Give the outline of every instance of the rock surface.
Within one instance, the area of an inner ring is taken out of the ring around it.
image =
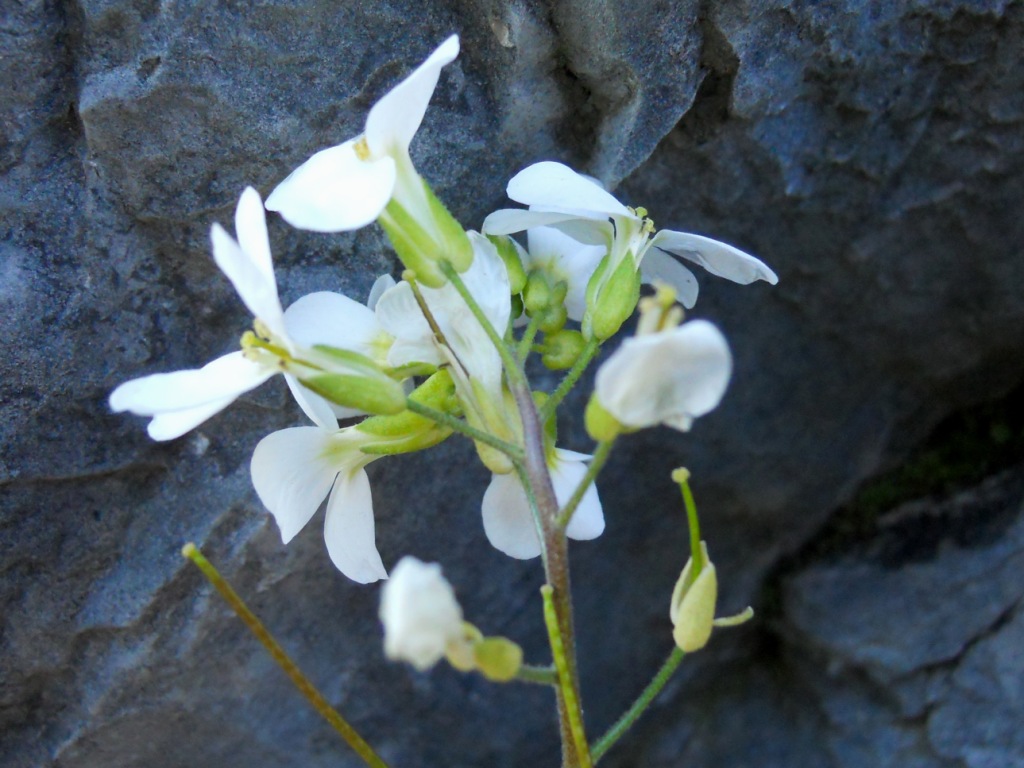
[[[143,373],[194,366],[230,349],[248,318],[208,256],[209,224],[226,221],[246,183],[266,192],[310,153],[356,134],[371,103],[448,33],[460,32],[464,54],[446,70],[413,151],[417,165],[467,226],[502,204],[507,177],[535,159],[561,159],[605,180],[630,204],[647,206],[658,225],[717,236],[758,254],[781,274],[779,286],[735,287],[702,275],[697,313],[721,324],[736,352],[736,377],[724,405],[685,436],[658,430],[624,440],[601,483],[609,524],[602,539],[573,548],[588,728],[599,734],[648,679],[668,648],[667,600],[685,553],[685,535],[668,471],[683,462],[692,468],[727,612],[754,601],[780,561],[809,542],[864,481],[910,454],[940,419],[969,405],[1003,397],[1024,379],[1024,220],[1017,211],[1024,196],[1024,7],[1008,0],[917,0],[911,3],[753,1],[624,3],[610,0],[224,3],[26,0],[0,12],[0,309],[13,331],[0,384],[0,733],[0,764],[16,766],[320,766],[356,763],[177,554],[183,541],[198,541],[328,694],[395,766],[553,763],[558,750],[545,690],[493,685],[443,669],[421,676],[382,659],[374,589],[347,583],[330,565],[314,523],[286,548],[250,487],[247,460],[262,434],[301,421],[282,386],[268,384],[189,436],[165,445],[148,442],[140,420],[109,414],[105,397],[116,383]],[[1024,766],[1021,737],[1020,470],[971,493],[884,528],[874,541],[786,575],[777,617],[725,636],[686,666],[637,733],[608,757],[608,765]],[[485,544],[477,508],[487,477],[467,445],[451,442],[441,450],[373,465],[377,534],[386,565],[405,553],[443,562],[471,618],[485,630],[521,639],[531,660],[545,657],[538,605],[539,567],[508,560]],[[301,233],[270,223],[284,301],[320,288],[362,295],[394,262],[374,227],[345,237]],[[988,494],[1003,501],[954,525],[959,510]],[[587,449],[575,415],[562,424],[566,445]]]

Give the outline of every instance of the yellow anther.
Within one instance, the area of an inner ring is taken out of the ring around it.
[[[369,161],[371,158],[371,152],[364,134],[357,139],[354,145],[354,150],[361,161]]]

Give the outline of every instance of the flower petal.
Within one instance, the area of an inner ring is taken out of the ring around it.
[[[372,357],[374,343],[383,331],[375,313],[366,306],[340,293],[322,291],[305,295],[292,304],[284,314],[288,335],[296,343],[303,346],[325,345],[357,352]]]
[[[432,331],[421,310],[410,285],[403,281],[381,294],[375,309],[378,321],[385,330],[396,338],[388,354],[388,363],[396,367],[416,362],[421,362],[437,365],[442,364],[443,360],[434,343]]]
[[[274,432],[261,440],[254,451],[250,466],[253,484],[262,503],[273,514],[280,529],[283,542],[287,544],[308,522],[330,490],[339,471],[339,464],[331,454],[333,433],[318,427],[295,427]]]
[[[661,230],[651,240],[651,245],[676,254],[696,263],[711,273],[740,284],[748,284],[759,279],[775,284],[779,281],[773,271],[758,259],[728,244],[709,238],[698,235],[667,230]]]
[[[342,418],[335,413],[335,407],[326,399],[303,386],[294,375],[285,373],[285,380],[294,398],[306,416],[318,426],[324,429],[332,430],[337,428],[338,418]]]
[[[510,198],[524,204],[542,209],[589,211],[607,216],[626,216],[636,218],[633,214],[613,196],[592,180],[582,176],[564,164],[548,161],[543,161],[527,167],[511,179],[507,187],[507,193]]]
[[[541,555],[541,546],[531,510],[521,483],[515,474],[494,475],[483,497],[482,510],[484,531],[491,544],[501,552],[518,559],[530,559]]]
[[[596,485],[592,483],[581,499],[565,532],[569,537],[576,540],[590,540],[598,537],[603,533],[605,526],[603,511]],[[567,502],[586,473],[587,467],[579,457],[590,458],[590,456],[556,448],[554,464],[551,468],[551,479],[559,505],[562,506]]]
[[[236,398],[232,396],[191,408],[170,412],[155,415],[147,426],[147,432],[153,440],[165,441],[177,438],[196,427],[231,404]]]
[[[253,315],[260,320],[275,334],[284,338],[283,312],[278,295],[276,283],[272,270],[268,274],[258,261],[249,255],[219,224],[215,223],[210,230],[214,260],[223,273],[228,277],[242,301]]]
[[[384,274],[377,278],[370,290],[366,305],[369,309],[374,310],[381,295],[386,291],[396,285],[395,279],[389,274]]]
[[[175,411],[191,409],[226,400],[228,403],[241,394],[254,388],[275,374],[275,370],[246,359],[242,352],[238,351],[218,358],[201,368],[149,375],[123,383],[112,392],[109,399],[111,409],[115,412],[129,411],[138,415],[150,416]]]
[[[459,52],[459,37],[453,34],[435,50],[423,63],[377,102],[370,111],[366,125],[366,139],[372,154],[376,157],[392,154],[405,154],[424,117],[428,104],[436,86],[442,68],[456,58]]]
[[[707,321],[695,320],[670,330],[627,339],[598,370],[595,381],[595,392],[601,404],[622,423],[637,428],[663,423],[681,429],[688,428],[692,419],[707,413],[717,406],[725,392],[731,375],[732,359],[725,338],[717,328]]]
[[[337,232],[358,229],[376,220],[391,198],[395,186],[396,170],[394,161],[387,156],[368,160],[361,160],[354,149],[358,138],[316,153],[278,185],[266,201],[266,209],[280,213],[289,224],[300,229],[322,232]]]
[[[695,305],[699,290],[697,281],[692,272],[671,255],[656,248],[648,248],[641,263],[641,273],[644,284],[652,284],[657,280],[667,284],[675,289],[679,302],[688,309]]]
[[[239,246],[262,273],[266,282],[276,285],[265,217],[265,209],[259,194],[253,187],[247,187],[243,192],[236,207],[235,220],[235,230]]]
[[[488,214],[483,223],[482,230],[485,234],[494,235],[504,235],[517,233],[534,227],[549,226],[562,222],[566,222],[581,218],[576,212],[528,210],[524,209],[501,209]],[[607,217],[598,215],[597,219],[604,222]]]
[[[359,583],[368,583],[387,578],[387,574],[375,544],[375,527],[370,486],[366,472],[361,467],[349,472],[341,472],[328,499],[324,536],[332,563],[346,576]]]

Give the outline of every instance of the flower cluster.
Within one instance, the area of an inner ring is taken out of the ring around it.
[[[257,444],[250,465],[256,494],[274,517],[286,544],[303,529],[326,499],[324,534],[330,559],[345,576],[361,584],[387,578],[388,570],[378,550],[367,465],[382,457],[427,449],[457,432],[470,438],[492,479],[480,498],[484,532],[494,548],[521,560],[546,554],[551,535],[588,541],[602,534],[606,523],[594,476],[611,442],[624,433],[661,424],[684,431],[719,404],[731,377],[732,357],[722,332],[707,320],[682,320],[697,298],[697,279],[678,257],[738,284],[778,280],[766,264],[734,247],[700,235],[656,229],[645,209],[626,207],[596,181],[554,161],[536,162],[508,182],[507,196],[526,207],[497,210],[484,219],[480,232],[463,230],[416,169],[409,150],[443,69],[459,54],[459,38],[452,36],[371,108],[362,135],[316,153],[284,179],[264,202],[252,187],[243,191],[235,212],[235,237],[215,223],[210,234],[214,259],[254,318],[239,349],[196,369],[149,375],[122,384],[109,396],[112,409],[152,417],[147,431],[156,440],[173,440],[280,372],[309,423],[274,432]],[[381,607],[388,655],[424,669],[446,656],[454,666],[505,680],[519,669],[521,651],[505,638],[486,638],[468,623],[438,567],[405,558],[395,567]],[[264,210],[274,211],[295,228],[342,233],[378,222],[404,266],[401,278],[378,277],[365,304],[338,293],[317,291],[283,308],[274,273]],[[639,328],[601,365],[586,414],[587,430],[599,445],[594,457],[558,446],[555,413],[566,393],[639,305]],[[709,561],[699,578],[684,574],[673,600],[673,621],[696,627],[676,635],[687,651],[706,642],[714,612],[715,574]],[[551,370],[568,370],[562,385],[551,393],[530,391],[523,364],[534,351]],[[640,299],[643,284],[655,285],[654,295]]]

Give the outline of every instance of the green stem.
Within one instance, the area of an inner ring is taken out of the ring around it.
[[[599,761],[604,755],[626,732],[659,694],[680,664],[685,654],[681,649],[674,648],[672,652],[654,678],[643,691],[634,703],[611,727],[594,745],[591,751],[594,762]]]
[[[516,679],[523,682],[545,685],[557,686],[559,684],[557,674],[555,669],[549,666],[537,666],[524,664],[520,668],[516,675]]]
[[[580,768],[592,768],[591,756],[586,738],[573,675],[570,670],[569,663],[562,640],[559,622],[553,598],[553,590],[550,584],[545,584],[541,589],[544,605],[544,617],[548,631],[560,688],[564,699]]]
[[[594,454],[588,466],[586,473],[575,489],[572,495],[560,512],[558,517],[557,524],[563,530],[567,528],[580,502],[590,486],[604,466],[610,454],[614,443],[614,439],[606,441],[599,442]]]
[[[517,348],[517,357],[521,364],[524,363],[533,346],[533,342],[539,329],[540,317],[539,314],[530,318],[529,322],[520,339]]]
[[[194,563],[270,654],[296,687],[302,693],[315,709],[371,768],[388,768],[386,763],[340,714],[332,707],[314,685],[302,672],[229,584],[203,555],[193,543],[187,543],[182,550],[182,555]]]
[[[462,420],[442,411],[430,407],[411,398],[407,398],[407,408],[415,413],[462,434],[474,440],[490,446],[502,452],[515,461],[522,461],[524,454],[521,448],[475,427]]]
[[[556,389],[546,401],[539,412],[542,423],[546,421],[571,390],[599,350],[600,342],[595,339],[590,339],[573,365]]]
[[[685,476],[677,480],[680,486],[687,515],[692,558],[693,562],[693,578],[696,578],[703,566],[703,555],[700,544],[701,540],[699,521],[694,498],[688,480],[689,473],[687,471]]]

